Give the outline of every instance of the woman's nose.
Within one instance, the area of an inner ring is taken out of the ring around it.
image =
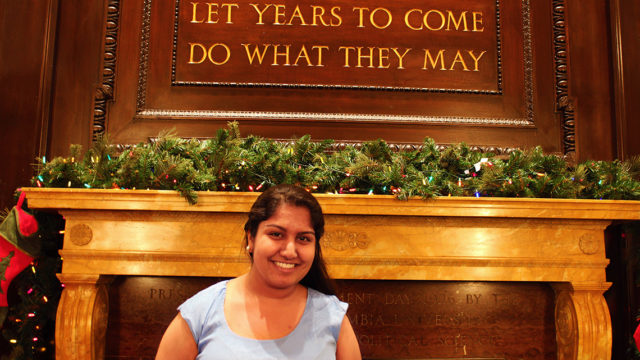
[[[288,240],[284,242],[283,247],[281,250],[281,254],[286,258],[295,258],[297,255],[295,240],[296,239],[286,239]]]

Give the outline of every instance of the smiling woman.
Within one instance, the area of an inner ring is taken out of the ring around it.
[[[245,244],[252,261],[250,272],[234,279],[218,283],[198,293],[180,306],[179,313],[167,328],[155,359],[361,359],[358,342],[346,314],[347,304],[337,299],[323,261],[319,242],[324,232],[324,220],[321,207],[313,196],[301,188],[289,185],[279,185],[264,192],[252,206],[245,227]]]

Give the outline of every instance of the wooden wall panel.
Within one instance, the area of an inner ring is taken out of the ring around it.
[[[576,119],[576,145],[579,158],[583,160],[598,158],[605,159],[612,159],[616,156],[615,149],[615,134],[612,127],[612,94],[610,69],[612,65],[609,58],[608,15],[608,1],[598,0],[574,1],[567,1],[567,25],[569,30],[570,77],[571,97],[574,103]]]
[[[49,118],[52,70],[52,61],[54,46],[58,0],[42,1],[23,1],[1,0],[0,5],[0,84],[0,154],[0,210],[12,207],[14,203],[13,192],[18,187],[28,185],[32,174],[32,166],[37,156],[45,155],[46,149]]]
[[[617,147],[618,157],[624,159],[636,155],[640,155],[640,143],[636,140],[640,132],[640,80],[640,69],[637,64],[640,63],[640,20],[640,2],[633,0],[611,0],[610,4],[612,44],[613,82],[615,97],[615,111]]]
[[[56,66],[55,75],[55,85],[53,91],[53,110],[52,114],[50,154],[56,156],[68,154],[69,144],[81,144],[86,148],[91,142],[93,112],[93,101],[96,91],[100,86],[103,37],[105,22],[106,1],[87,1],[75,0],[61,2],[59,12],[58,38],[55,62]]]

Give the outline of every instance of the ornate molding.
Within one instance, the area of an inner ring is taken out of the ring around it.
[[[523,33],[524,72],[524,100],[526,108],[526,119],[533,125],[535,115],[533,99],[534,95],[533,80],[534,82],[533,69],[534,65],[533,60],[532,34],[531,27],[530,0],[522,0],[522,7]]]
[[[510,154],[515,151],[523,149],[516,147],[501,147],[490,145],[478,145],[468,144],[471,151],[486,153],[491,153],[497,156]],[[350,146],[360,149],[364,144],[366,142],[351,140],[335,140],[335,142],[328,145],[328,151],[329,153],[341,151]],[[408,142],[406,143],[387,143],[391,150],[396,152],[405,151],[413,151],[420,150],[424,147],[423,143]],[[115,144],[116,148],[121,151],[131,148],[135,144]],[[271,139],[275,142],[285,144],[292,144],[296,141],[292,139]],[[452,146],[454,144],[436,144],[436,147],[440,152]],[[149,142],[154,143],[159,139],[157,138],[148,138]],[[204,137],[196,139],[199,141],[207,140],[209,138]],[[313,140],[317,142],[321,140]]]
[[[109,0],[106,9],[105,31],[103,49],[103,59],[101,79],[101,85],[97,87],[94,99],[94,109],[92,135],[92,140],[94,141],[106,132],[106,122],[107,104],[109,100],[113,99],[116,68],[117,44],[119,26],[120,10],[120,0]]]
[[[515,151],[522,149],[515,147],[500,147],[489,145],[469,145],[469,147],[472,151],[476,151],[486,153],[492,153],[498,156],[501,155],[510,154]],[[338,140],[329,146],[329,152],[335,152],[343,150],[350,146],[360,149],[365,143],[360,141]],[[402,151],[413,151],[420,150],[424,147],[423,143],[387,143],[391,150],[399,152]],[[452,144],[437,144],[436,147],[440,152],[452,146]],[[287,143],[293,143],[293,140],[281,139],[275,139],[276,142]]]
[[[152,0],[144,0],[142,26],[140,45],[139,61],[138,70],[137,103],[136,104],[138,110],[143,109],[146,103],[147,73],[148,67],[150,36],[151,14],[151,4]]]
[[[570,96],[569,88],[568,69],[568,38],[566,29],[565,12],[565,0],[553,0],[552,4],[553,8],[553,34],[555,82],[556,86],[556,110],[561,113],[562,120],[563,142],[563,153],[570,158],[575,156],[575,124],[574,101]]]
[[[523,127],[532,127],[532,122],[525,118],[487,118],[465,117],[409,115],[374,114],[335,113],[289,112],[247,111],[190,110],[139,109],[137,117],[141,118],[150,117],[176,117],[199,118],[209,118],[237,120],[308,120],[337,122],[342,121],[365,122],[387,122],[392,119],[396,123],[423,124],[441,124],[452,125],[456,124],[473,125],[493,125]]]
[[[358,232],[351,232],[340,230],[336,231],[331,231],[327,232],[322,240],[323,245],[336,251],[344,251],[350,249],[365,249],[369,246],[370,240],[366,234]]]
[[[93,237],[93,232],[90,226],[83,224],[77,224],[70,228],[69,233],[69,238],[74,245],[82,246],[86,245],[92,241]]]

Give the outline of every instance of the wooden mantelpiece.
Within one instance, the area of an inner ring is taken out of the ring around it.
[[[340,195],[317,194],[326,216],[326,233],[322,250],[333,277],[343,279],[499,281],[549,282],[556,293],[556,336],[559,359],[611,359],[611,322],[603,293],[610,285],[605,278],[605,269],[610,261],[605,257],[604,230],[614,220],[640,220],[640,201],[478,198],[439,198],[427,201],[419,199],[400,201],[390,196]],[[247,271],[249,263],[241,244],[246,213],[258,194],[202,192],[196,205],[190,205],[175,192],[169,191],[25,188],[30,209],[55,209],[66,218],[61,279],[66,286],[58,309],[56,335],[57,359],[102,359],[108,309],[107,289],[111,276],[118,275],[193,276],[233,277]]]

